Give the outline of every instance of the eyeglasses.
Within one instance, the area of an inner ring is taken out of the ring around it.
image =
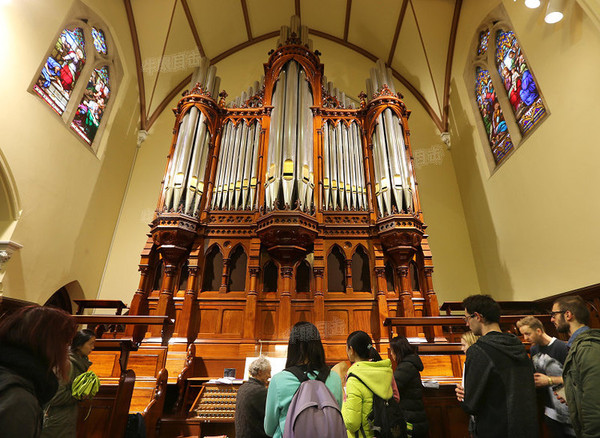
[[[551,318],[557,317],[555,316],[558,314],[563,314],[567,312],[569,310],[563,310],[559,311],[551,311],[550,314]]]
[[[463,318],[465,322],[468,322],[470,318],[472,318],[476,316],[476,313],[469,315],[465,315]]]

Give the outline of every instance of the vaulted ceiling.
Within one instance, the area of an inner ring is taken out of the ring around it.
[[[136,57],[137,77],[140,95],[141,129],[149,129],[175,96],[188,87],[192,72],[199,59],[199,55],[208,57],[213,65],[243,51],[265,46],[263,58],[254,60],[258,78],[268,50],[275,47],[280,27],[289,24],[291,15],[300,15],[302,24],[309,27],[309,37],[314,41],[314,48],[324,52],[319,43],[329,48],[344,47],[346,50],[333,50],[327,54],[329,61],[351,51],[372,62],[380,58],[384,60],[404,89],[414,95],[441,131],[447,131],[449,86],[456,31],[461,12],[462,0],[182,0],[124,0]],[[245,88],[252,84],[233,84],[234,79],[224,77],[220,89]],[[238,69],[246,69],[247,65],[239,65]]]

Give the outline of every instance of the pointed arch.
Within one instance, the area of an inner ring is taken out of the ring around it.
[[[189,277],[189,271],[188,269],[189,265],[189,261],[186,259],[180,270],[179,280],[178,285],[178,290],[186,290],[187,286],[187,281]]]
[[[298,265],[296,269],[296,292],[310,292],[311,286],[312,269],[308,260],[304,259]]]
[[[334,245],[331,249],[327,258],[327,270],[328,292],[346,292],[346,276],[345,261],[346,259],[343,250],[338,245]]]
[[[20,218],[21,212],[21,203],[15,180],[6,158],[0,148],[0,240],[9,240],[16,222]]]
[[[154,290],[159,290],[162,288],[162,284],[164,272],[164,266],[162,258],[160,257],[158,261],[154,272],[153,289]]]
[[[420,291],[420,278],[419,271],[417,265],[415,261],[411,261],[409,264],[409,272],[411,280],[412,290],[415,291]]]
[[[213,244],[208,250],[205,257],[202,287],[202,291],[218,291],[220,288],[223,270],[223,257],[219,245]]]
[[[385,274],[388,292],[395,292],[395,281],[394,268],[391,261],[389,259],[385,264]]]
[[[263,268],[263,292],[277,292],[278,288],[278,269],[276,265],[273,260],[268,260],[265,264]]]
[[[371,272],[368,254],[363,246],[359,244],[356,249],[352,257],[352,286],[354,291],[360,291],[371,292]]]
[[[229,269],[228,291],[244,291],[245,289],[247,266],[247,256],[242,245],[237,245],[230,254],[229,263],[230,271]]]

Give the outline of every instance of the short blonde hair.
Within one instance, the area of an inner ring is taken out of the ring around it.
[[[260,356],[259,358],[250,363],[249,368],[249,372],[250,376],[255,377],[259,375],[269,369],[271,369],[271,365],[268,359],[267,360],[264,356]]]
[[[541,332],[545,332],[544,327],[541,321],[537,318],[533,316],[527,316],[517,321],[516,325],[519,329],[523,326],[527,326],[534,330],[539,329],[543,331]]]
[[[464,333],[461,337],[461,340],[463,340],[468,348],[469,347],[476,343],[480,336],[476,335],[471,331],[469,331]]]

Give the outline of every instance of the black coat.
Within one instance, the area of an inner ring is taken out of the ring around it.
[[[237,393],[235,415],[235,434],[236,438],[268,438],[264,430],[264,422],[267,393],[267,388],[262,382],[254,378],[250,377],[248,382],[241,385]]]
[[[48,402],[54,395],[58,387],[58,381],[52,372],[48,372],[41,360],[25,350],[0,344],[0,435],[4,437],[35,438],[40,436],[43,415],[42,406]]]
[[[394,375],[400,396],[400,405],[403,411],[406,421],[413,424],[413,437],[425,437],[428,429],[428,423],[423,401],[423,388],[420,373],[423,369],[423,364],[419,356],[412,354],[403,358],[401,362],[397,365]]]

